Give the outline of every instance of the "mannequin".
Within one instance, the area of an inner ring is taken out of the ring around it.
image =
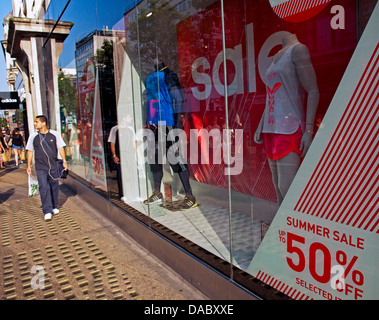
[[[319,100],[319,93],[315,71],[312,65],[308,49],[305,45],[300,43],[295,34],[291,34],[282,39],[282,48],[273,58],[272,63],[266,72],[267,82],[267,92],[266,107],[254,136],[254,141],[259,144],[264,143],[277,196],[278,205],[281,204],[296,174],[302,159],[306,154],[311,144],[313,137],[314,120]],[[305,113],[299,92],[301,86],[307,94]]]
[[[159,154],[159,146],[158,139],[159,127],[163,121],[165,124],[165,138],[167,139],[171,130],[182,127],[182,122],[180,116],[182,111],[183,99],[182,89],[178,77],[173,71],[166,67],[164,63],[155,60],[154,62],[156,71],[149,75],[145,80],[147,95],[147,126],[154,132],[156,141],[155,150],[155,163],[150,165],[153,178],[153,192],[151,196],[142,203],[147,204],[151,204],[163,200],[163,195],[160,191],[163,177],[163,167],[158,158]],[[178,174],[186,194],[185,198],[179,209],[191,209],[198,205],[195,198],[192,193],[192,189],[190,183],[190,175],[188,166],[180,156],[179,150],[175,156],[179,160],[177,164],[170,164],[173,171]],[[166,143],[166,152],[172,146],[173,142],[170,138]]]

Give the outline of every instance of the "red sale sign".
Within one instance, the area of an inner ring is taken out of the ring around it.
[[[102,134],[103,134],[100,99],[99,78],[98,70],[96,68],[95,79],[94,81],[95,83],[94,100],[93,111],[91,143],[90,162],[89,181],[94,184],[97,189],[107,190],[106,171],[105,161],[104,146]]]

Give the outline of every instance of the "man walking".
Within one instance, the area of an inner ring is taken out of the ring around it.
[[[64,150],[65,144],[61,136],[58,132],[47,129],[47,118],[44,116],[37,116],[34,122],[34,126],[37,132],[31,134],[28,140],[26,148],[27,152],[27,174],[31,174],[31,166],[33,155],[35,156],[35,167],[39,186],[39,190],[45,220],[51,220],[53,214],[59,213],[58,206],[59,181],[60,173],[57,168],[56,163],[58,155],[58,151],[63,161],[63,166],[66,171],[68,167]]]

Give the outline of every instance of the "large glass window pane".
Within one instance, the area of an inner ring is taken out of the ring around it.
[[[253,177],[251,151],[252,145],[250,137],[251,112],[255,99],[256,84],[254,76],[254,69],[255,61],[249,55],[253,54],[254,48],[253,26],[247,24],[245,14],[245,6],[243,2],[237,4],[231,1],[223,1],[223,5],[225,32],[225,50],[224,55],[226,70],[226,80],[222,79],[222,83],[227,83],[227,98],[225,102],[224,119],[224,138],[223,142],[226,148],[223,154],[225,163],[223,175],[223,179],[230,189],[228,219],[230,219],[230,254],[232,263],[242,269],[251,260],[256,242],[254,236],[252,197]]]
[[[71,2],[61,18],[62,21],[67,18],[75,24],[66,42],[59,63],[60,70],[59,79],[62,126],[62,134],[67,144],[66,151],[72,173],[90,186],[106,196],[108,192],[112,193],[110,188],[113,184],[112,173],[112,168],[109,164],[110,150],[107,140],[112,124],[117,121],[116,110],[113,53],[114,39],[113,33],[108,27],[117,21],[117,16],[110,10],[104,10],[108,7],[102,1]],[[112,4],[112,8],[117,9],[116,1]],[[108,12],[107,15],[99,15],[98,12]]]
[[[212,69],[207,64],[218,65],[218,73],[215,79],[223,79],[222,58],[222,38],[220,3],[192,1],[143,1],[125,15],[120,30],[125,30],[124,34],[120,33],[120,54],[117,59],[120,64],[116,72],[116,88],[118,100],[118,119],[125,117],[131,122],[136,134],[134,138],[137,149],[132,156],[132,148],[120,145],[124,194],[127,204],[203,248],[227,261],[230,259],[229,238],[228,184],[224,171],[222,156],[223,130],[225,126],[225,101],[222,84],[217,81],[214,87],[212,80],[204,86],[203,79],[212,79]],[[192,34],[205,34],[206,41]],[[212,6],[211,13],[202,10],[208,6]],[[210,15],[214,15],[212,21],[208,22]]]
[[[93,58],[95,54],[93,47],[87,43],[92,43],[93,39],[90,34],[96,27],[96,18],[95,1],[90,1],[85,4],[76,2],[71,2],[64,13],[61,18],[62,21],[68,20],[74,24],[69,36],[66,40],[64,46],[59,62],[59,73],[58,80],[61,115],[61,129],[62,135],[67,146],[66,152],[71,172],[75,175],[82,178],[84,182],[90,182],[90,160],[91,148],[93,115],[95,99],[95,86],[96,80],[87,86],[87,62],[94,81],[96,73],[93,62]],[[50,4],[47,14],[51,17],[51,12],[56,12],[55,8],[60,8],[61,10],[55,18],[56,20],[60,16],[64,7],[62,3],[53,0]],[[84,11],[86,14],[86,20],[82,16]]]
[[[179,229],[184,236],[225,261],[230,262],[229,194],[229,185],[225,170],[227,157],[225,136],[226,124],[226,111],[224,82],[222,20],[221,1],[192,1],[192,7],[185,18],[176,26],[177,38],[179,72],[184,98],[182,125],[187,139],[187,158],[190,175],[190,193],[186,188],[186,172],[174,176],[170,174],[165,182],[173,193],[178,192],[183,196],[174,200],[172,212],[181,219],[170,219],[169,223]],[[195,201],[197,206],[188,209]],[[180,205],[184,195],[185,201]],[[168,219],[169,215],[161,219]],[[176,209],[177,204],[180,209]]]
[[[312,231],[314,223],[335,228],[328,220],[341,223],[346,212],[338,211],[343,208],[342,202],[353,196],[346,193],[340,197],[332,191],[325,200],[326,184],[334,191],[340,190],[342,176],[333,176],[343,170],[341,154],[329,168],[317,158],[320,154],[327,160],[323,147],[327,146],[332,153],[341,147],[342,139],[333,148],[324,134],[342,127],[335,124],[339,116],[335,110],[339,107],[348,108],[352,105],[344,104],[339,90],[343,90],[345,95],[351,95],[357,87],[345,79],[356,76],[351,70],[357,62],[366,66],[369,59],[364,58],[363,49],[357,53],[357,45],[361,34],[361,28],[367,21],[367,11],[373,10],[375,1],[365,5],[356,1],[344,1],[342,6],[334,3],[313,4],[306,7],[296,7],[293,1],[229,1],[225,0],[226,33],[240,34],[246,73],[244,80],[254,80],[255,87],[250,87],[253,100],[250,112],[250,128],[249,171],[252,177],[250,194],[251,198],[252,234],[250,247],[238,241],[246,238],[245,229],[233,228],[233,263],[254,276],[271,284],[285,282],[291,288],[297,288],[307,295],[308,291],[296,285],[293,274],[321,286],[329,274],[327,258],[328,252],[340,247],[328,241],[328,236]],[[292,253],[299,247],[308,259],[308,245],[311,254],[318,244],[326,255],[314,263],[312,255],[303,267],[296,268],[297,262]],[[234,213],[241,204],[237,194],[232,194],[232,226],[237,225],[239,217]],[[307,194],[309,203],[300,205],[299,194],[309,180]],[[251,253],[253,260],[240,265],[238,258],[241,251]],[[327,171],[322,181],[315,182],[316,169]],[[325,257],[325,279],[319,278]],[[337,293],[325,285],[326,292]],[[351,60],[354,52],[358,55],[356,60]],[[367,105],[367,115],[371,112],[371,106]],[[311,275],[306,279],[308,267]],[[303,235],[305,246],[300,244]],[[291,218],[298,223],[290,224]],[[238,7],[244,10],[227,9],[232,8]],[[240,26],[236,21],[244,21]],[[357,183],[356,188],[364,188]],[[247,95],[248,89],[241,94]]]
[[[119,151],[117,155],[120,159],[120,164],[117,169],[116,175],[118,180],[119,195],[129,206],[139,210],[139,205],[142,198],[146,197],[146,174],[144,161],[143,142],[144,117],[143,100],[143,95],[144,87],[141,75],[141,56],[139,46],[139,23],[136,18],[138,13],[139,7],[137,6],[140,1],[131,1],[127,7],[120,11],[117,22],[112,27],[114,37],[114,70],[115,92],[117,111],[117,136]]]
[[[134,123],[132,98],[133,92],[129,91],[129,87],[121,87],[121,85],[125,85],[126,81],[130,81],[129,69],[125,67],[125,37],[127,24],[125,24],[126,11],[130,9],[126,8],[125,1],[115,0],[109,1],[97,0],[96,6],[97,14],[97,22],[102,35],[98,42],[101,46],[96,52],[96,60],[100,74],[101,100],[101,107],[103,120],[104,140],[104,160],[106,164],[106,173],[108,196],[119,205],[124,205],[127,192],[131,198],[130,190],[138,190],[138,183],[133,179],[137,174],[134,134],[135,130]],[[135,5],[135,1],[129,1],[128,5],[131,8]]]
[[[311,162],[319,156],[314,149],[310,160],[308,147],[312,148],[316,133],[321,132],[317,145],[320,151],[326,143],[325,134],[332,132],[336,114],[326,117],[337,96],[338,89],[349,95],[348,89],[339,88],[377,2],[357,0],[313,2],[314,8],[290,7],[292,0],[164,0],[93,0],[83,2],[71,1],[61,19],[75,23],[65,43],[59,62],[60,72],[58,77],[62,135],[67,143],[66,149],[72,175],[191,252],[194,243],[202,249],[200,256],[228,275],[233,266],[263,280],[271,256],[287,249],[273,230],[286,228],[286,223],[276,224],[296,206],[296,195],[318,164]],[[51,2],[45,18],[57,19],[68,2],[56,0]],[[50,71],[40,73],[46,84],[46,100],[53,82]],[[365,69],[367,62],[360,48],[359,62]],[[242,272],[236,272],[231,275],[238,281]],[[207,259],[213,255],[221,259]],[[48,54],[51,46],[44,49]]]
[[[247,123],[244,127],[243,158],[243,173],[232,184],[232,222],[233,264],[247,271],[251,260],[256,252],[289,188],[304,157],[300,149],[308,130],[312,134],[319,126],[342,76],[356,43],[354,16],[350,16],[352,24],[342,33],[334,33],[330,26],[330,13],[325,11],[315,19],[303,21],[287,21],[276,14],[270,4],[276,1],[231,1],[225,0],[225,11],[226,39],[230,39],[229,50],[240,48],[241,69],[240,76],[242,85],[240,91],[236,93],[235,100],[243,102],[234,104],[242,109],[237,111]],[[297,67],[295,58],[291,58],[290,51],[279,61],[286,49],[298,42],[304,43],[304,51],[310,51],[309,60],[300,59],[310,72],[302,72],[305,68]],[[299,132],[298,141],[294,147],[283,139]],[[293,103],[286,100],[298,98],[298,111],[284,110]],[[279,64],[280,62],[290,75],[280,78]],[[273,132],[279,140],[268,142],[268,132]],[[325,72],[333,66],[333,77],[328,77]],[[274,111],[282,106],[283,109],[278,117]],[[291,89],[290,81],[296,81],[297,85]],[[287,95],[281,93],[286,88]],[[316,115],[311,111],[317,109]],[[234,109],[230,107],[231,115]],[[277,127],[282,122],[282,128]]]
[[[51,1],[45,1],[45,5],[44,3],[43,6],[46,10],[46,11],[43,18],[49,20],[57,21],[62,14],[62,13],[66,7],[67,8],[70,2],[69,0],[55,0]],[[40,11],[43,12],[43,10]]]

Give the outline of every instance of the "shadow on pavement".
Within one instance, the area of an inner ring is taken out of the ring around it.
[[[5,192],[1,193],[0,194],[0,203],[6,202],[13,194],[14,196],[15,190],[15,188],[12,188]]]

